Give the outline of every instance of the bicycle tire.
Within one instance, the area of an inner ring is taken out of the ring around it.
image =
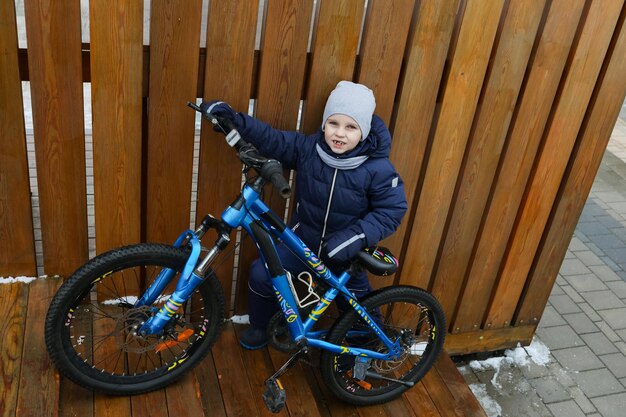
[[[171,331],[167,337],[152,336],[141,338],[134,335],[131,325],[137,326],[139,320],[148,318],[168,299],[164,294],[151,306],[133,308],[134,300],[142,294],[141,288],[152,281],[162,267],[174,269],[178,274],[182,271],[189,254],[188,250],[160,244],[139,244],[115,249],[94,258],[78,269],[59,289],[51,301],[45,321],[45,333],[46,347],[53,362],[61,373],[79,385],[95,391],[116,395],[134,395],[159,389],[177,380],[199,363],[206,355],[215,341],[224,320],[224,298],[221,285],[212,271],[195,291],[189,301],[183,304],[169,325]]]
[[[370,365],[371,369],[380,375],[416,384],[433,365],[442,350],[445,336],[445,317],[439,302],[430,294],[418,288],[409,286],[395,286],[381,289],[370,294],[361,300],[361,304],[375,319],[381,328],[392,341],[401,338],[404,351],[401,357],[395,361],[372,361]],[[323,380],[331,392],[341,400],[359,406],[379,404],[395,399],[410,387],[402,384],[368,377],[361,381],[351,377],[355,356],[338,354],[325,350],[320,355],[321,372]],[[380,340],[354,309],[349,309],[337,320],[329,332],[326,340],[330,343],[345,346],[356,346],[382,352],[388,351]],[[350,336],[348,332],[357,330],[363,333],[357,336]]]

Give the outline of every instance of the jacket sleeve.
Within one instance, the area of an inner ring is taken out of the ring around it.
[[[393,233],[398,227],[407,209],[407,204],[402,180],[389,161],[385,160],[386,166],[372,172],[372,182],[368,194],[370,202],[369,212],[351,226],[335,233],[327,238],[324,243],[324,252],[325,256],[339,262],[344,262],[354,257],[359,250],[376,244]]]
[[[281,162],[286,169],[296,169],[299,159],[299,151],[303,149],[303,143],[307,140],[306,136],[298,132],[292,131],[282,131],[274,128],[268,124],[243,113],[238,113],[239,119],[237,123],[240,133],[244,139],[255,146],[263,156],[275,159]]]

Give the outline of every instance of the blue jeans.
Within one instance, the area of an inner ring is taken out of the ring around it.
[[[248,285],[249,289],[248,309],[251,326],[260,329],[266,329],[269,322],[273,315],[277,312],[279,308],[269,275],[260,258],[251,263]],[[281,244],[276,248],[284,269],[290,272],[294,278],[300,273],[304,271],[312,272],[303,264],[301,260],[294,255],[287,249],[285,245]],[[373,290],[364,271],[358,275],[351,278],[347,284],[347,288],[359,299]],[[346,310],[349,306],[347,302],[339,295],[335,300],[340,311]],[[331,269],[333,273],[338,272]]]

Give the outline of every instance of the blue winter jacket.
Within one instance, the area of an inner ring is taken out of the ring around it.
[[[296,170],[296,206],[292,216],[291,226],[299,237],[313,250],[322,255],[324,259],[342,263],[350,259],[361,249],[376,244],[393,233],[399,225],[407,208],[403,182],[388,158],[391,144],[391,135],[385,124],[379,117],[374,115],[369,135],[352,150],[344,155],[335,155],[324,141],[324,132],[320,129],[311,136],[292,131],[280,131],[263,122],[242,113],[238,113],[237,122],[241,134],[265,156],[279,160],[285,168]],[[347,160],[361,164],[351,169],[341,169],[330,166],[335,160]],[[320,155],[321,151],[332,158],[326,163]]]

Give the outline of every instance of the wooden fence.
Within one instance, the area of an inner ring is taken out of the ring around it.
[[[369,0],[269,0],[259,5],[257,0],[210,0],[208,18],[202,22],[202,0],[152,0],[149,46],[143,46],[143,2],[139,0],[90,0],[90,44],[81,44],[80,1],[26,0],[27,51],[17,48],[14,1],[0,1],[0,275],[34,275],[36,270],[20,81],[30,79],[45,273],[66,275],[88,259],[82,82],[92,82],[93,142],[97,252],[143,240],[172,241],[189,223],[195,114],[183,104],[197,97],[220,98],[245,111],[253,98],[255,115],[281,129],[295,129],[300,115],[302,131],[309,133],[318,128],[326,96],[340,79],[351,79],[371,86],[377,98],[377,111],[390,126],[394,136],[391,159],[405,180],[409,210],[398,232],[384,243],[401,257],[402,267],[395,277],[375,281],[378,286],[396,283],[413,284],[430,290],[442,301],[449,323],[448,350],[452,353],[491,350],[529,342],[541,316],[626,93],[626,37],[624,0]],[[240,166],[233,152],[209,126],[202,125],[197,212],[218,214],[240,189]],[[243,244],[236,312],[245,307],[245,273],[255,251]],[[227,294],[232,290],[232,265],[223,265],[219,272]],[[201,25],[206,25],[206,48],[200,48]],[[256,49],[257,20],[262,26],[260,48]],[[272,195],[272,207],[283,210],[283,202]]]

